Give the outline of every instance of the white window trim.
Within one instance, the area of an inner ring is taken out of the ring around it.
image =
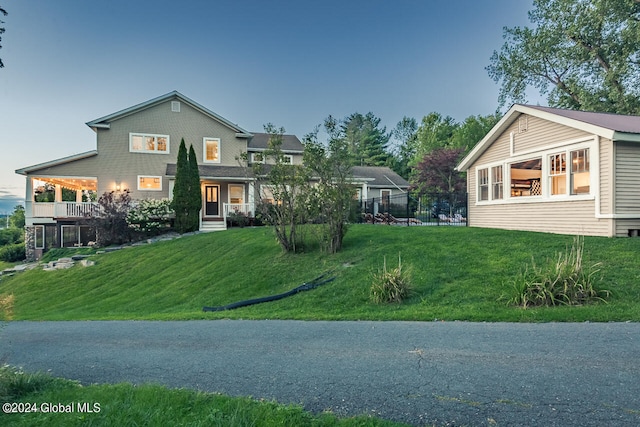
[[[221,162],[221,138],[205,137],[203,139],[203,163],[216,164],[222,163]],[[217,141],[218,145],[218,153],[217,160],[208,160],[207,157],[207,141]]]
[[[243,204],[246,204],[246,192],[245,185],[241,184],[233,183],[229,183],[231,184],[228,184],[227,192],[228,200],[227,199],[228,204],[232,204],[231,199],[231,187],[241,187],[242,189],[242,196]]]
[[[532,203],[589,200],[599,199],[599,146],[597,137],[591,136],[586,138],[579,138],[546,146],[542,149],[526,151],[499,162],[480,164],[475,166],[475,193],[476,205],[490,205],[516,203]],[[565,152],[568,160],[572,151],[589,148],[590,178],[590,194],[570,194],[569,175],[567,171],[567,194],[551,195],[549,180],[549,159],[551,155]],[[511,176],[510,165],[537,157],[542,157],[541,183],[542,187],[542,196],[532,196],[512,197],[510,189]],[[479,200],[478,174],[480,169],[489,168],[489,187],[492,188],[493,180],[490,172],[491,168],[499,165],[503,165],[503,199],[492,199],[492,191],[490,191],[489,200]]]
[[[283,154],[282,157],[290,160],[288,161],[290,162],[284,162],[282,163],[289,164],[293,165],[293,155],[285,154]]]
[[[162,191],[163,187],[162,182],[162,176],[139,175],[138,175],[137,178],[137,190],[140,191],[150,191],[157,192]],[[161,188],[141,188],[140,185],[140,180],[141,178],[145,178],[145,179],[149,178],[154,179],[159,179],[160,187]]]
[[[166,155],[164,154],[170,154],[170,135],[152,134],[141,133],[135,132],[130,132],[129,135],[129,151],[132,153],[158,154]],[[150,150],[146,150],[143,146],[143,150],[133,150],[133,136],[149,137],[160,138],[166,138],[167,142],[167,151]]]
[[[262,163],[262,164],[266,163],[266,157],[264,153],[262,152],[252,152],[251,155],[251,163]],[[263,158],[260,160],[256,160],[255,156],[257,155],[259,155]]]

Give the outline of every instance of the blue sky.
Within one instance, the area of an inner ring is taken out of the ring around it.
[[[286,0],[183,0],[179,2],[136,0],[85,1],[81,0],[0,0],[0,5],[7,10],[0,52],[5,68],[0,69],[0,212],[11,210],[17,200],[24,198],[24,177],[14,174],[15,169],[95,149],[95,135],[84,123],[175,90],[250,131],[260,131],[270,122],[301,138],[330,114],[340,119],[354,112],[373,112],[390,131],[403,116],[419,119],[433,111],[460,121],[471,115],[488,115],[497,109],[498,86],[485,73],[491,54],[503,44],[502,28],[528,24],[527,13],[533,3],[528,0],[460,0],[456,1],[416,0],[326,0],[322,1]]]

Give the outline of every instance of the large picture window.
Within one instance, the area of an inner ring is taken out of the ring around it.
[[[130,133],[130,152],[152,153],[169,154],[169,143],[170,139],[168,135],[157,135],[137,133]]]
[[[511,188],[511,197],[521,197],[538,196],[542,195],[541,179],[542,175],[542,158],[533,158],[533,159],[511,164],[510,166]]]

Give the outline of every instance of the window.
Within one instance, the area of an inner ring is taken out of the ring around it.
[[[485,201],[489,199],[489,181],[488,168],[478,169],[478,201]]]
[[[251,153],[251,162],[254,163],[265,163],[265,156],[261,153]]]
[[[282,155],[282,163],[289,164],[293,164],[293,157],[292,155],[288,155],[284,154],[286,155]]]
[[[229,184],[229,204],[244,204],[244,186],[236,184]]]
[[[275,198],[273,192],[273,187],[268,185],[262,185],[260,188],[260,192],[261,200],[262,202],[270,204],[274,204],[275,202]]]
[[[220,163],[220,138],[204,138],[203,141],[204,153],[203,155],[205,163]]]
[[[130,152],[150,153],[169,154],[169,135],[156,135],[144,134],[130,133]]]
[[[138,176],[138,190],[145,191],[162,191],[162,178],[159,176]]]
[[[549,171],[550,193],[552,195],[566,194],[566,153],[562,153],[549,156]]]
[[[503,199],[503,169],[502,165],[498,165],[500,166],[495,166],[491,168],[492,173],[491,180],[492,180],[491,184],[493,189],[492,196],[492,200],[498,200]]]
[[[542,195],[541,179],[542,175],[542,158],[536,158],[525,161],[510,164],[511,190],[511,197],[519,197],[538,196]]]
[[[590,190],[589,149],[587,148],[570,152],[571,161],[571,195],[582,194],[589,194]]]
[[[45,247],[45,227],[42,225],[36,225],[35,228],[35,249],[44,249]]]

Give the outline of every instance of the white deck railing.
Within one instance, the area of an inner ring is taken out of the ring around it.
[[[247,203],[223,203],[223,216],[226,223],[226,221],[228,216],[233,213],[238,214],[244,214],[250,217],[254,215],[253,208],[253,204]]]
[[[97,203],[89,202],[32,202],[32,216],[39,218],[74,218],[91,217],[99,210],[99,206]]]

